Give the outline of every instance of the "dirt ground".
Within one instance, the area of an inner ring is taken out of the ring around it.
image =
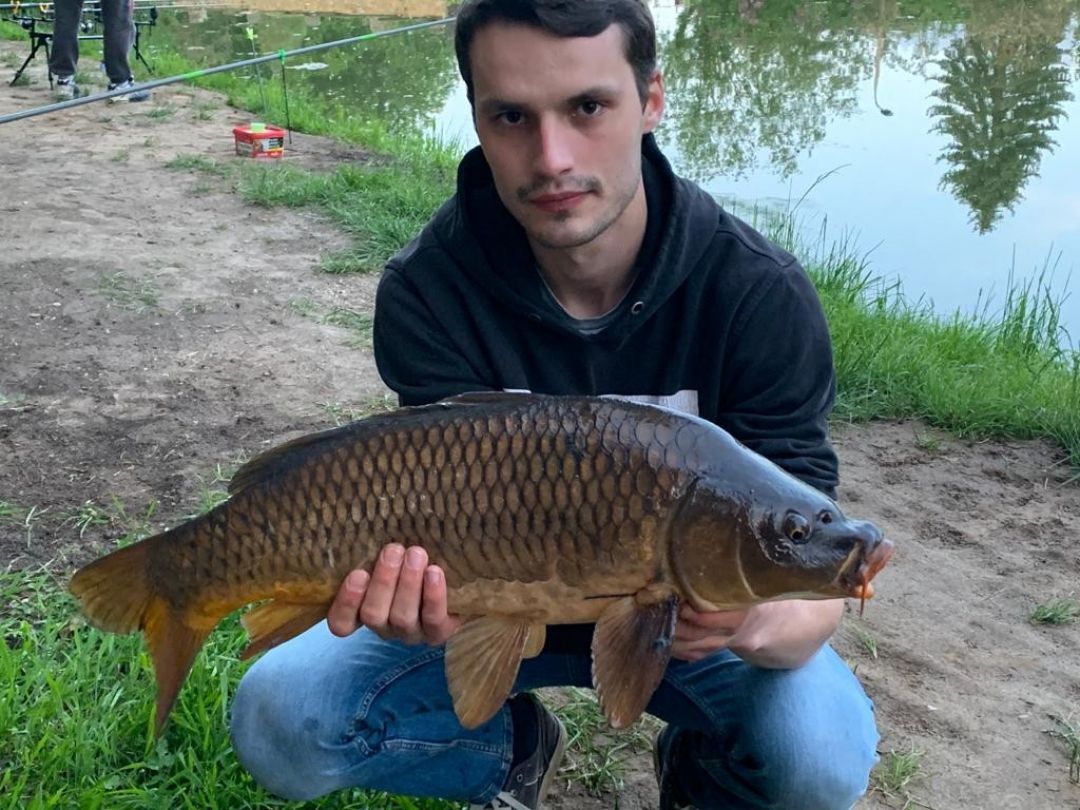
[[[117,523],[79,527],[75,516],[93,514],[88,503],[134,516],[157,500],[153,523],[174,524],[198,502],[200,480],[210,483],[218,469],[288,438],[330,425],[334,408],[356,408],[386,395],[368,350],[349,347],[347,332],[320,317],[338,307],[370,313],[375,278],[329,276],[315,271],[320,255],[347,245],[346,237],[315,213],[247,206],[220,181],[163,166],[180,154],[232,160],[231,126],[250,119],[211,94],[180,87],[158,91],[149,104],[93,104],[0,127],[0,502],[36,509],[31,528],[0,522],[0,568],[23,569],[47,565],[60,572],[90,558],[120,533]],[[1035,605],[1055,597],[1080,597],[1080,492],[1058,450],[1042,442],[963,442],[916,423],[839,426],[834,435],[842,461],[841,505],[851,514],[879,522],[899,548],[862,620],[851,614],[835,641],[876,702],[882,734],[881,753],[922,751],[920,775],[908,786],[912,808],[1079,810],[1080,786],[1071,782],[1065,745],[1050,733],[1056,716],[1080,725],[1080,625],[1035,626],[1026,619]],[[647,752],[632,759],[623,790],[597,798],[563,786],[551,805],[562,809],[656,808],[656,791]],[[319,169],[364,156],[322,139],[295,136],[286,161]],[[29,86],[0,88],[0,113],[48,103],[47,88],[39,65]],[[906,798],[874,793],[861,808],[903,807]],[[24,53],[22,43],[3,43],[0,52]]]

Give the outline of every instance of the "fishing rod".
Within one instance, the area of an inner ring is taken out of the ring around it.
[[[279,60],[283,63],[287,58],[366,41],[396,34],[407,33],[452,22],[457,17],[450,17],[442,19],[424,22],[309,46],[287,51],[283,50],[273,53],[151,81],[42,106],[0,115],[0,124],[54,112],[127,94],[139,92],[249,66],[257,65],[274,60]]]

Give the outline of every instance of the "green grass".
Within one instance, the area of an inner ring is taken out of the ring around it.
[[[913,747],[905,752],[891,750],[883,754],[881,760],[871,773],[870,790],[881,794],[887,798],[897,798],[903,800],[905,809],[913,802],[909,794],[908,788],[921,777],[923,753]]]
[[[240,454],[229,464],[216,464],[212,473],[208,476],[197,476],[198,487],[197,504],[195,512],[186,517],[192,518],[205,513],[228,500],[229,496],[227,489],[228,484],[237,471],[248,459],[247,454]]]
[[[1048,732],[1052,736],[1061,740],[1064,745],[1069,763],[1070,780],[1076,784],[1080,784],[1080,721],[1072,721],[1062,717],[1054,717],[1055,727]]]
[[[146,117],[155,120],[160,120],[169,119],[173,117],[177,111],[177,107],[169,104],[156,104],[145,112]]]
[[[0,500],[0,526],[17,526],[22,528],[27,543],[30,542],[35,524],[40,519],[42,512],[37,505],[27,507],[4,500]]]
[[[323,322],[345,328],[350,333],[346,344],[353,348],[369,350],[373,344],[373,314],[340,307],[336,307],[322,317]]]
[[[165,163],[165,168],[181,171],[192,171],[221,176],[229,175],[230,167],[212,158],[195,154],[180,155]]]
[[[612,730],[600,710],[593,691],[579,688],[568,688],[564,690],[549,690],[555,697],[548,702],[556,708],[568,731],[568,746],[566,758],[560,770],[560,776],[574,780],[596,796],[621,788],[627,761],[631,756],[651,750],[653,740],[662,726],[660,721],[647,715],[629,729],[617,733]]]
[[[936,316],[926,305],[909,301],[898,285],[886,286],[872,276],[865,262],[841,245],[826,251],[809,251],[808,269],[819,290],[832,333],[837,373],[838,396],[834,417],[839,420],[918,418],[961,437],[1026,439],[1042,437],[1055,441],[1066,451],[1073,466],[1080,468],[1080,353],[1062,348],[1058,343],[1060,303],[1048,290],[1043,274],[1030,282],[1009,286],[1000,312],[985,309],[974,315]]]
[[[92,501],[88,500],[79,507],[73,510],[68,519],[78,531],[80,537],[83,537],[88,529],[94,526],[105,526],[112,523],[113,517],[107,510]]]
[[[878,659],[879,653],[877,642],[873,635],[869,632],[861,627],[855,626],[852,631],[860,647],[873,659]]]
[[[140,312],[144,310],[157,307],[160,294],[153,282],[143,278],[134,278],[122,271],[104,275],[99,284],[99,291],[110,302],[122,308]]]
[[[319,403],[320,408],[331,418],[335,426],[358,420],[364,417],[397,409],[397,399],[389,394],[381,396],[373,396],[355,405],[345,405],[341,403],[327,402]]]
[[[1065,598],[1051,600],[1036,607],[1030,615],[1030,621],[1037,624],[1060,625],[1071,623],[1080,618],[1080,603],[1073,599]]]
[[[387,163],[364,166],[343,166],[330,173],[312,173],[290,166],[252,166],[241,173],[239,189],[248,201],[258,205],[319,206],[353,236],[353,247],[324,259],[323,270],[332,273],[378,272],[396,251],[417,234],[439,205],[453,192],[453,170],[436,165],[425,166],[415,154]]]
[[[22,523],[28,510],[14,503],[2,500],[0,500],[0,524]]]

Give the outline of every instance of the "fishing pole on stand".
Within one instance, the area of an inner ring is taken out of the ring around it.
[[[279,50],[278,54],[280,62],[284,107],[289,144],[292,145],[292,136],[291,121],[289,112],[287,84],[286,79],[286,67],[285,62],[286,58],[284,50]]]
[[[282,79],[282,88],[286,122],[285,134],[279,134],[280,130],[273,128],[267,129],[263,122],[252,122],[249,127],[234,127],[237,153],[250,154],[257,157],[270,156],[279,156],[283,153],[284,138],[287,134],[288,144],[292,145],[292,134],[288,103],[288,94],[285,70],[285,50],[276,52],[281,63]],[[254,66],[260,96],[262,113],[265,117],[271,113],[264,85],[260,63]],[[256,34],[251,26],[245,26],[245,34],[250,44],[252,57],[257,59]]]

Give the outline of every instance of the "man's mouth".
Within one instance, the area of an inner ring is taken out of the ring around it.
[[[540,195],[530,199],[530,203],[543,211],[551,213],[566,211],[576,207],[586,196],[588,192],[582,191],[567,191]]]

